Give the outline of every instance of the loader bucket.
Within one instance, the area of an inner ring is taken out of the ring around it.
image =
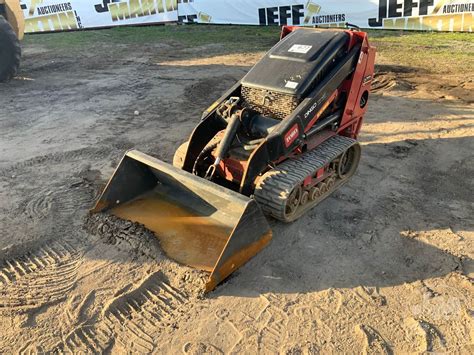
[[[125,155],[108,183],[92,212],[108,211],[121,218],[142,224],[154,233],[160,241],[161,246],[167,256],[178,262],[211,273],[205,289],[209,292],[234,271],[255,255],[269,243],[272,235],[268,222],[254,200],[177,168],[138,151],[129,151]]]

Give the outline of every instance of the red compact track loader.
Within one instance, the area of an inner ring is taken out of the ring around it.
[[[319,203],[351,178],[357,169],[361,154],[361,148],[357,139],[367,107],[374,72],[375,48],[370,45],[366,33],[356,30],[302,28],[286,26],[282,29],[281,39],[246,75],[205,111],[189,139],[176,151],[173,166],[137,151],[127,152],[98,201],[94,212],[110,210],[114,215],[143,224],[157,235],[166,254],[174,260],[210,272],[207,290],[212,290],[215,286],[262,249],[271,240],[271,230],[263,213],[284,222],[292,222]]]

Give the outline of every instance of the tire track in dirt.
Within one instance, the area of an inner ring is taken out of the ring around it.
[[[387,73],[380,73],[376,74],[374,79],[372,83],[372,87],[371,91],[374,93],[386,91],[391,89],[397,85],[397,83],[395,75],[391,75]]]
[[[386,92],[391,90],[404,91],[409,91],[414,90],[414,86],[407,81],[402,79],[397,75],[393,73],[387,72],[381,72],[376,74],[372,83],[372,87],[371,92],[376,93]]]
[[[42,219],[47,216],[52,207],[53,201],[52,195],[52,190],[43,190],[34,196],[33,198],[28,200],[23,208],[23,213],[27,215],[30,219]]]
[[[126,348],[132,351],[145,352],[154,350],[155,346],[152,335],[163,326],[163,322],[171,318],[171,314],[181,305],[187,301],[187,297],[182,293],[164,281],[163,276],[160,272],[152,274],[143,281],[138,287],[115,299],[106,307],[103,314],[109,326],[114,329],[117,335],[116,341]]]
[[[167,323],[172,320],[174,312],[188,301],[188,296],[173,287],[165,281],[162,272],[155,272],[146,277],[138,286],[129,288],[106,305],[98,321],[93,325],[82,324],[69,334],[64,341],[54,347],[52,351],[77,353],[82,352],[102,352],[114,346],[118,346],[133,353],[150,353],[156,348],[155,340],[156,336]]]
[[[71,353],[75,354],[80,353],[101,353],[107,351],[113,343],[112,333],[110,329],[98,328],[88,325],[81,325],[68,334],[63,342],[61,342],[52,348],[49,352],[56,353]]]
[[[41,344],[48,341],[49,337],[49,334],[46,334],[42,335],[38,335],[35,339],[31,339],[27,341],[18,349],[17,354],[26,355],[30,355],[43,354],[46,352],[45,349]]]
[[[59,152],[38,156],[0,169],[0,177],[11,177],[16,171],[33,167],[37,165],[42,165],[54,163],[70,162],[76,160],[82,160],[85,156],[90,160],[100,159],[109,154],[112,150],[112,148],[105,146],[99,147],[87,147],[64,152]]]
[[[2,286],[0,293],[0,311],[12,310],[13,309],[26,311],[37,309],[43,305],[53,303],[65,297],[70,290],[74,287],[76,280],[78,269],[82,261],[82,252],[65,241],[58,241],[50,245],[43,245],[36,253],[29,253],[25,255],[5,261],[0,271],[0,282]]]
[[[15,282],[23,277],[33,273],[39,272],[49,268],[53,268],[57,264],[64,264],[66,260],[75,256],[78,252],[78,250],[66,241],[59,241],[51,244],[39,247],[38,251],[33,253],[26,253],[25,255],[10,259],[5,260],[2,267],[0,269],[0,284],[5,285]]]
[[[74,184],[64,185],[53,190],[51,188],[42,190],[37,193],[20,207],[21,212],[31,219],[36,220],[40,220],[53,213],[66,216],[71,215],[82,209],[87,209],[91,207],[99,194],[98,189],[84,188],[81,183],[76,183]]]

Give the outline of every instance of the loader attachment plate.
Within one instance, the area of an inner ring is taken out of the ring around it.
[[[271,239],[271,230],[262,212],[254,200],[227,189],[165,163],[138,151],[129,151],[124,157],[106,187],[92,212],[108,211],[120,218],[142,224],[154,233],[160,241],[160,245],[168,257],[178,262],[210,273],[210,277],[205,289],[209,291],[266,246]]]

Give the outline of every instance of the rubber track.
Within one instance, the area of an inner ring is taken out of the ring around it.
[[[294,187],[302,183],[306,177],[315,175],[317,171],[325,166],[342,154],[349,148],[358,142],[354,139],[342,136],[334,136],[329,139],[316,148],[294,159],[289,159],[266,173],[259,182],[256,187],[254,195],[255,199],[265,213],[273,217],[282,221],[289,222],[285,217],[285,209],[286,201]],[[293,220],[299,217],[302,214],[298,214]]]

